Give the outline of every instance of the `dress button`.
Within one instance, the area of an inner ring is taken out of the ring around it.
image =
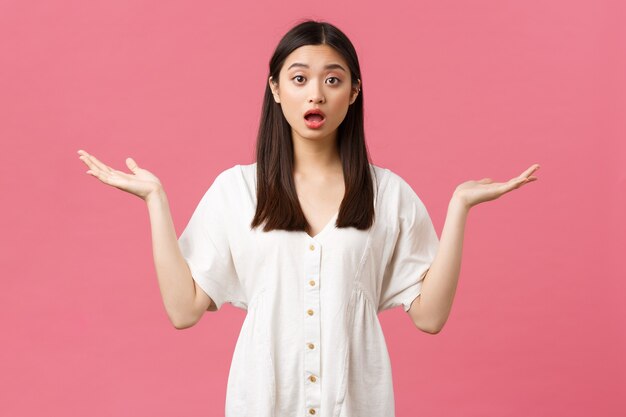
[[[314,314],[313,310],[310,309],[307,311],[308,315],[312,316]]]
[[[309,281],[310,286],[315,286],[315,282],[316,281],[313,280]]]
[[[315,247],[312,243],[309,247],[310,250],[313,251],[315,250]]]
[[[309,413],[312,415],[316,414],[316,413],[315,409],[309,409]]]
[[[308,345],[309,349],[314,349],[314,344],[310,343]]]
[[[312,374],[309,378],[311,382],[316,382],[316,377],[313,375]]]

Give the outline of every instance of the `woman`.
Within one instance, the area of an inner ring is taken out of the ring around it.
[[[248,311],[233,356],[227,387],[226,417],[316,415],[354,417],[394,416],[394,401],[390,362],[377,312],[402,305],[417,328],[429,333],[438,333],[448,318],[458,279],[465,221],[470,207],[491,200],[536,179],[532,174],[540,166],[534,165],[506,183],[495,183],[489,178],[461,183],[452,194],[440,242],[426,209],[411,187],[393,171],[370,164],[363,127],[363,90],[358,58],[351,42],[337,27],[325,22],[305,21],[292,28],[281,40],[272,57],[257,141],[257,160],[253,164],[233,166],[220,173],[204,195],[177,242],[165,193],[159,179],[129,158],[125,160],[132,175],[112,169],[84,151],[78,151],[92,174],[103,182],[136,195],[147,202],[151,220],[155,262],[160,288],[169,318],[178,329],[195,325],[205,311],[217,311],[226,302]]]

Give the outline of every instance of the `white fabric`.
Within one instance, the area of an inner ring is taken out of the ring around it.
[[[439,241],[426,208],[408,183],[390,170],[370,164],[375,186],[375,224],[368,230],[335,227],[336,213],[321,232],[313,238],[305,232],[283,231],[263,232],[261,227],[251,230],[250,225],[256,206],[256,163],[246,165],[236,165],[221,172],[202,198],[179,239],[179,245],[196,282],[215,301],[212,312],[228,302],[247,311],[234,351],[227,386],[225,417],[290,417],[294,416],[351,417],[394,417],[394,400],[390,359],[377,313],[400,305],[407,312],[412,302],[420,293],[422,281],[437,252]]]

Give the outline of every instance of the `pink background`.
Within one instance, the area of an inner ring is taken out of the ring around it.
[[[281,36],[302,18],[329,20],[348,34],[357,49],[362,67],[368,145],[375,164],[392,169],[409,182],[427,206],[440,236],[452,190],[463,181],[488,177],[503,182],[540,162],[539,180],[471,210],[467,224],[461,275],[451,316],[442,332],[435,336],[417,331],[401,307],[379,314],[391,350],[398,416],[622,416],[626,407],[625,267],[623,263],[626,231],[625,10],[621,1],[390,1],[368,5],[361,2],[264,2],[34,1],[0,1],[0,182],[2,194],[2,285],[0,311],[3,326],[0,365],[0,416],[222,416],[230,359],[245,313],[228,304],[217,314],[207,313],[195,327],[180,332],[169,323],[162,303],[153,262],[148,213],[144,201],[91,178],[75,151],[82,148],[118,169],[128,171],[123,160],[130,156],[161,179],[167,192],[177,233],[181,233],[198,201],[217,173],[235,164],[254,162],[254,147],[269,58]]]

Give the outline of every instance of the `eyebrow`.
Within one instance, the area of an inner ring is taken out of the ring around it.
[[[341,65],[334,63],[336,64],[329,64],[324,67],[324,69],[339,69],[345,72],[347,72]],[[294,67],[310,68],[309,66],[303,63],[299,63],[297,62],[290,65],[287,70],[289,70]]]

